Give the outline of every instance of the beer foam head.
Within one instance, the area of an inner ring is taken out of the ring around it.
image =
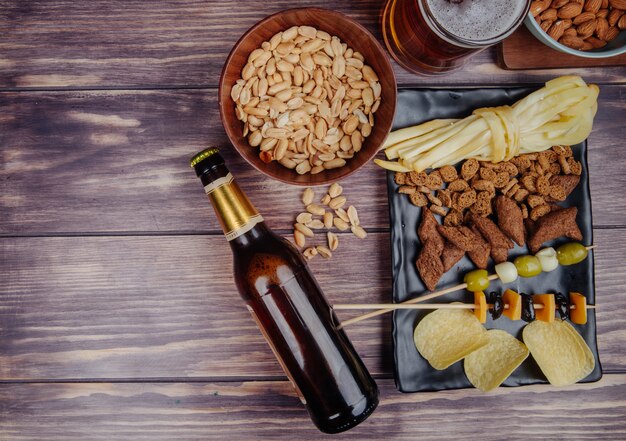
[[[477,42],[493,39],[507,32],[520,18],[525,11],[527,5],[525,1],[519,0],[465,0],[460,3],[454,3],[448,0],[425,0],[434,20],[451,34],[462,39]]]

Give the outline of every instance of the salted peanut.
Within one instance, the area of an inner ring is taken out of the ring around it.
[[[326,194],[327,195],[324,195],[320,201],[323,205],[328,205],[332,198],[331,199],[330,195]]]
[[[314,195],[314,190],[311,188],[306,188],[303,193],[302,196],[302,203],[306,206],[310,205],[313,201],[315,194]]]
[[[312,214],[316,215],[323,216],[325,212],[324,208],[320,207],[319,205],[313,204],[308,204],[306,207],[307,211]]]
[[[318,251],[314,248],[307,248],[303,253],[303,256],[304,254],[305,258],[310,259],[317,255],[318,253]]]
[[[358,225],[352,225],[351,228],[352,233],[357,237],[361,239],[364,239],[367,235],[367,233],[365,229]]]
[[[337,158],[330,161],[324,162],[323,167],[328,170],[329,169],[333,169],[343,167],[346,163],[345,159]]]
[[[350,205],[347,210],[347,214],[351,225],[356,225],[356,226],[360,225],[360,222],[356,208],[352,205]]]
[[[330,232],[327,232],[328,248],[329,247],[331,251],[335,251],[338,247],[339,241],[338,237],[335,233],[328,231]]]
[[[296,220],[297,223],[306,224],[312,221],[313,220],[312,215],[313,214],[306,212],[304,212],[297,215]]]
[[[339,209],[334,210],[336,215],[337,216],[346,222],[350,222],[349,216],[348,215],[346,211],[342,208],[337,208]]]
[[[325,212],[323,216],[323,223],[326,228],[332,228],[333,224],[333,214],[330,212]]]
[[[317,249],[319,255],[326,259],[330,259],[332,257],[332,253],[330,249],[324,246],[320,245],[319,244],[316,248],[316,251]]]
[[[331,209],[337,209],[342,207],[346,204],[347,200],[348,199],[344,196],[337,196],[339,197],[332,198],[328,205]]]
[[[313,231],[308,227],[302,224],[298,223],[294,224],[294,229],[302,234],[307,237],[313,237],[314,235]]]
[[[333,183],[329,188],[328,193],[331,197],[331,198],[335,198],[342,194],[343,189],[341,185],[337,183]]]
[[[295,244],[299,247],[302,248],[305,246],[306,242],[306,238],[304,234],[298,230],[295,230],[293,235]]]
[[[334,225],[338,230],[343,231],[347,230],[349,227],[348,223],[339,217],[335,217],[333,220]]]

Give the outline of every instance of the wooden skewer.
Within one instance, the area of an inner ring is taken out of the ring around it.
[[[333,306],[333,309],[338,310],[367,310],[371,309],[412,310],[445,309],[476,309],[476,304],[456,304],[440,303],[418,304],[409,304],[401,303],[399,304],[338,304]],[[545,307],[541,304],[534,304],[534,309],[540,310]],[[586,305],[586,309],[596,309],[597,305]],[[492,308],[493,304],[486,304],[487,308]],[[570,305],[570,309],[576,309],[575,305]],[[504,309],[508,309],[508,305],[504,305]]]
[[[433,292],[424,296],[414,298],[398,304],[388,304],[388,306],[383,306],[384,309],[374,308],[379,310],[370,312],[347,320],[338,325],[337,329],[342,329],[344,326],[362,321],[374,317],[390,312],[396,309],[402,309],[394,307],[399,305],[414,304],[418,304],[437,297],[466,288],[467,284],[463,283],[458,285]],[[489,281],[499,279],[498,274],[493,274],[488,277]],[[591,250],[595,248],[595,245],[585,247],[587,250]],[[361,308],[364,309],[373,309],[371,308]]]
[[[443,295],[463,289],[467,287],[466,282],[461,284],[433,292],[424,296],[414,298],[398,304],[389,304],[391,307],[382,307],[386,309],[374,308],[379,310],[370,312],[347,320],[339,324],[338,329],[342,329],[344,326],[365,320],[377,316],[390,312],[394,310],[391,306],[406,304],[415,304],[424,302]],[[499,278],[496,274],[488,276],[488,280],[495,280]]]

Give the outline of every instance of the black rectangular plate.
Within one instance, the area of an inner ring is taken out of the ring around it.
[[[398,95],[398,102],[394,125],[395,129],[417,124],[436,118],[461,118],[469,115],[475,108],[511,104],[536,89],[526,88],[486,88],[482,89],[437,90],[401,90]],[[472,387],[464,374],[462,360],[441,371],[434,369],[418,352],[414,344],[413,335],[416,324],[429,311],[399,310],[394,312],[393,323],[393,332],[396,386],[403,392],[431,391]],[[387,177],[390,212],[393,284],[393,302],[402,302],[428,292],[419,277],[414,263],[420,247],[417,230],[421,209],[411,204],[407,195],[397,193],[397,186],[394,181],[394,173],[388,172]],[[577,291],[586,294],[589,304],[595,304],[593,252],[581,263],[566,267],[528,279],[521,278],[505,287],[519,292],[536,293]],[[577,222],[583,234],[583,244],[589,245],[593,244],[591,207],[585,142],[572,147],[575,158],[582,162],[583,170],[580,183],[563,204],[578,206]],[[517,386],[548,382],[530,355],[527,360],[504,382],[503,386]],[[595,370],[581,382],[594,382],[601,378],[602,372],[597,350],[595,312],[590,309],[586,325],[574,325],[590,347],[596,361]],[[461,283],[465,273],[475,268],[469,258],[465,257],[443,276],[438,285],[438,289]],[[521,339],[521,331],[526,323],[522,321],[512,321],[504,316],[494,322],[488,317],[486,329],[502,329]],[[465,291],[459,291],[438,298],[433,301],[446,303],[454,301],[473,302],[473,295]],[[509,259],[528,253],[527,248],[517,247],[509,253]],[[503,291],[503,285],[498,281],[492,281],[488,291]],[[556,246],[568,240],[556,240],[545,245]],[[493,262],[488,269],[493,274]]]

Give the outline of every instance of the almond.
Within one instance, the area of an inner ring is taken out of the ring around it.
[[[585,22],[596,18],[596,15],[592,12],[584,12],[579,15],[573,19],[573,23],[574,25],[578,25]]]
[[[594,33],[596,26],[597,22],[594,18],[594,20],[590,20],[585,22],[581,24],[577,27],[577,32],[581,39],[585,39],[593,35],[593,31]]]
[[[609,14],[609,10],[607,9],[601,9],[595,14],[596,18],[607,18],[608,14]]]
[[[617,23],[618,28],[621,30],[622,30],[626,29],[626,14],[625,14],[621,16]]]
[[[584,6],[584,11],[588,11],[594,13],[594,14],[601,8],[602,4],[602,0],[586,0]]]
[[[619,34],[619,30],[618,28],[613,26],[609,28],[606,34],[606,38],[605,38],[607,42],[611,41],[616,38]]]
[[[572,27],[573,25],[572,20],[570,19],[565,19],[564,21],[563,19],[564,26],[566,30]]]
[[[570,19],[575,17],[581,13],[583,8],[580,4],[574,2],[570,2],[565,5],[558,10],[557,16],[562,19]],[[598,1],[596,0],[589,0],[592,1]]]
[[[547,33],[553,39],[558,41],[562,36],[565,29],[564,24],[562,20],[558,20],[551,26]]]
[[[533,17],[535,17],[545,10],[550,6],[550,0],[535,0],[531,2],[530,11]]]
[[[606,40],[606,35],[608,31],[609,27],[608,22],[606,19],[602,18],[598,18],[596,27],[595,31],[595,35],[601,40],[607,41]]]
[[[605,9],[609,7],[609,0],[602,0],[601,9]]]
[[[563,36],[576,36],[578,35],[576,29],[577,28],[571,27],[573,28],[566,29],[563,34]]]
[[[626,0],[609,0],[609,5],[613,8],[619,9],[622,10],[626,10]]]
[[[585,41],[591,44],[594,49],[602,48],[603,47],[607,44],[606,41],[598,39],[598,38],[592,36],[592,37],[587,38]]]
[[[554,8],[556,9],[560,8],[566,4],[569,3],[569,0],[552,0],[551,5],[550,3],[550,8]]]
[[[581,49],[584,43],[583,40],[577,37],[573,36],[563,36],[558,42],[574,49]]]
[[[616,25],[620,18],[624,13],[624,12],[618,9],[614,9],[609,12],[607,19],[609,26],[616,26]]]
[[[541,22],[540,26],[543,31],[547,33],[551,26],[553,25],[554,21],[549,20],[545,20]]]
[[[557,18],[557,10],[553,8],[550,8],[543,12],[539,17],[543,20],[556,20]]]
[[[594,47],[590,43],[585,40],[581,49],[581,50],[586,51],[594,49],[592,48]]]

